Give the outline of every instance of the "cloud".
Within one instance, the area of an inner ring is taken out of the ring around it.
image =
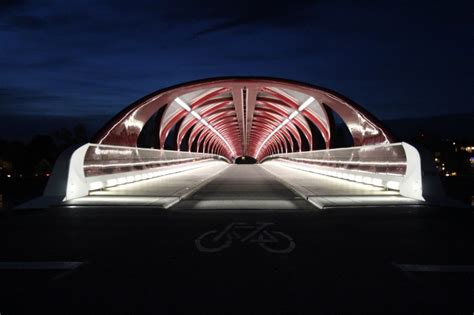
[[[30,141],[33,135],[46,134],[52,134],[56,131],[62,128],[70,129],[79,124],[84,125],[86,128],[88,135],[93,135],[110,119],[110,115],[88,115],[70,116],[56,115],[56,116],[37,113],[39,114],[4,115],[0,115],[0,139]]]
[[[283,6],[271,0],[255,1],[247,0],[241,1],[237,4],[233,2],[227,1],[206,0],[201,2],[197,11],[199,15],[188,10],[187,17],[185,12],[181,12],[188,19],[206,19],[210,21],[211,25],[193,34],[192,38],[195,38],[213,33],[226,31],[244,26],[251,25],[281,27],[294,27],[306,23],[306,21],[314,13],[312,9],[318,1],[310,0],[293,0],[290,5]]]
[[[312,0],[293,0],[291,4],[282,6],[272,0],[255,1],[251,0],[242,0],[237,3],[229,1],[213,0],[185,0],[179,1],[171,0],[155,1],[145,0],[138,3],[122,0],[103,0],[70,2],[53,1],[46,3],[7,0],[5,4],[0,5],[0,13],[3,8],[6,13],[0,22],[9,29],[36,31],[44,29],[70,31],[88,31],[93,32],[95,37],[99,34],[115,31],[126,33],[141,32],[150,32],[158,33],[168,28],[185,30],[195,38],[217,32],[221,32],[247,25],[264,25],[278,27],[290,27],[306,23],[314,12],[313,8],[318,1]]]
[[[384,97],[391,85],[414,86],[422,95],[433,95],[438,90],[447,91],[445,95],[462,95],[464,99],[472,100],[468,83],[473,81],[468,51],[472,51],[472,41],[466,41],[473,24],[457,17],[469,15],[472,10],[439,5],[403,3],[363,1],[322,1],[294,0],[282,5],[270,0],[243,0],[236,2],[217,0],[141,0],[132,2],[128,0],[34,0],[24,1],[0,0],[0,70],[0,112],[64,113],[68,111],[113,114],[123,106],[158,88],[194,79],[225,75],[259,75],[285,77],[324,85],[356,98],[362,104],[378,103],[375,93],[359,94],[367,88],[363,80],[373,80],[381,83],[375,87]],[[443,78],[449,78],[450,82],[436,85],[430,81],[422,93],[419,87],[431,77],[439,81]],[[463,80],[462,90],[453,78]],[[449,23],[454,18],[458,24]]]
[[[70,103],[70,98],[60,95],[35,89],[19,87],[0,87],[0,115],[16,115],[14,114],[26,115],[30,114],[37,115],[48,113],[53,115],[68,111],[68,109],[65,105]]]
[[[61,97],[42,92],[38,90],[25,88],[12,87],[4,88],[0,88],[0,103],[5,104],[11,102],[17,102],[28,103],[33,101],[35,102],[39,100],[49,100],[47,101],[61,99]]]
[[[140,15],[145,22],[148,15],[152,21],[158,19],[166,23],[187,25],[190,32],[194,32],[192,38],[195,38],[212,33],[224,31],[246,25],[255,24],[261,25],[263,24],[275,26],[286,27],[297,25],[305,22],[305,18],[309,17],[315,4],[320,1],[312,0],[292,0],[291,4],[281,5],[273,0],[262,0],[258,1],[250,0],[242,0],[238,2],[217,0],[202,0],[198,1],[192,0],[177,1],[173,0],[155,1],[144,1],[138,6],[134,3],[129,1],[103,0],[103,3],[116,12],[128,11],[132,15]],[[202,29],[196,31],[197,27]]]
[[[102,90],[109,92],[103,95],[96,91],[93,96],[76,93],[75,94],[60,90],[44,90],[22,87],[12,87],[0,88],[0,115],[39,115],[58,116],[62,115],[69,116],[77,116],[91,114],[108,114],[117,112],[120,108],[117,108],[116,101],[117,93],[113,93],[121,90],[117,89],[105,88]],[[93,89],[87,89],[92,93]],[[126,103],[120,105],[125,107]]]
[[[246,18],[238,18],[233,20],[229,20],[224,22],[218,23],[204,29],[193,34],[192,38],[194,39],[199,37],[205,35],[217,32],[220,32],[234,28],[251,23],[257,21],[253,18],[249,17],[244,17]]]
[[[42,29],[47,25],[47,21],[44,18],[30,15],[18,15],[10,17],[7,21],[7,24],[15,28],[25,29],[30,30],[37,30]]]
[[[42,29],[47,25],[47,21],[43,15],[39,14],[35,11],[40,11],[44,10],[44,3],[38,2],[34,3],[23,0],[0,0],[0,24],[4,29],[11,30],[23,29],[26,30],[38,30]]]
[[[1,14],[13,8],[16,8],[21,6],[25,4],[25,1],[23,0],[4,0],[0,1],[0,14]]]

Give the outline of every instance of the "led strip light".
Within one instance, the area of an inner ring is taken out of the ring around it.
[[[306,158],[302,158],[294,157],[296,158],[292,158],[292,160],[310,163],[315,163],[313,162],[324,164],[334,164],[353,165],[357,165],[378,166],[405,166],[408,164],[405,162],[394,162],[364,161],[354,161],[334,160],[314,159]]]
[[[345,169],[336,168],[332,169],[325,167],[315,167],[311,165],[298,164],[298,162],[279,161],[276,163],[282,164],[282,166],[287,167],[309,172],[328,176],[347,180],[370,185],[381,187],[385,187],[392,190],[400,190],[400,184],[403,176],[398,174],[379,174],[370,172],[362,171],[349,171]],[[384,176],[384,175],[392,175],[389,177]]]
[[[181,107],[187,111],[206,127],[208,128],[218,136],[227,146],[231,152],[231,154],[235,156],[236,154],[232,147],[224,137],[211,125],[203,118],[196,112],[192,110],[190,106],[183,101],[179,96],[175,100]]]
[[[132,162],[122,163],[100,164],[90,164],[84,165],[84,169],[93,168],[108,168],[125,167],[144,166],[158,164],[163,164],[170,163],[170,160],[155,160],[156,161],[140,162]],[[174,163],[192,162],[197,160],[197,158],[186,158],[184,159],[177,159],[171,160]]]
[[[312,102],[316,101],[314,97],[309,97],[306,101],[301,104],[298,109],[290,114],[288,118],[284,119],[277,128],[272,131],[265,139],[261,144],[258,150],[256,155],[257,159],[258,159],[260,152],[264,146],[267,141],[277,132],[284,126],[288,123],[300,113],[308,107]]]

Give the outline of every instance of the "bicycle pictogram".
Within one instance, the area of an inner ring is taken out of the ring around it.
[[[242,222],[228,224],[222,231],[214,230],[208,231],[199,236],[195,241],[196,248],[200,251],[209,253],[218,252],[230,247],[235,240],[241,243],[256,243],[262,248],[269,252],[273,253],[286,254],[292,252],[295,248],[296,244],[292,237],[280,231],[275,231],[270,228],[275,224],[268,222],[257,223],[252,225]]]

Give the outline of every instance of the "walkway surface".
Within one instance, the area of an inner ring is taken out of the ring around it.
[[[418,204],[417,201],[399,196],[398,192],[386,190],[378,187],[320,175],[286,167],[276,162],[270,162],[259,165],[229,165],[222,162],[212,162],[204,166],[179,173],[110,188],[92,193],[90,196],[70,201],[67,205],[84,206],[110,205],[135,206],[152,206],[158,208],[172,208],[176,210],[216,210],[220,209],[235,210],[309,210],[339,207],[368,206],[379,206],[399,204],[408,205]]]
[[[261,167],[273,174],[299,195],[320,209],[331,208],[339,208],[377,206],[410,205],[421,205],[419,201],[401,196],[398,191],[388,190],[384,188],[322,175],[292,168],[287,167],[276,161],[271,161],[263,164]]]
[[[278,210],[305,210],[313,208],[310,204],[278,180],[274,175],[267,171],[259,165],[231,165],[226,169],[191,196],[178,204],[175,208],[180,210],[189,209],[211,210],[216,209],[239,209]]]
[[[229,164],[222,162],[214,162],[195,169],[133,183],[126,184],[115,187],[108,188],[104,190],[94,192],[89,196],[72,200],[66,204],[77,206],[96,206],[100,205],[121,206],[152,206],[158,208],[167,208],[175,204],[204,185],[209,180],[227,168]]]

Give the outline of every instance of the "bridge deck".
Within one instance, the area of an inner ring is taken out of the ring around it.
[[[88,206],[106,205],[115,206],[119,205],[130,206],[151,206],[159,208],[167,208],[175,204],[201,187],[214,176],[230,166],[226,163],[222,162],[216,162],[195,169],[133,183],[126,184],[97,191],[92,192],[90,196],[76,199],[67,202],[67,205]]]
[[[340,207],[342,208],[353,207],[378,206],[407,205],[419,205],[423,202],[401,196],[398,191],[388,190],[384,188],[340,179],[286,167],[277,162],[271,162],[263,164],[262,167],[276,176],[289,187],[311,203],[320,209]]]
[[[283,184],[272,174],[259,165],[231,165],[226,169],[191,196],[177,205],[176,209],[241,209],[277,210],[288,209],[296,209],[303,210],[313,208],[310,204]]]
[[[418,204],[411,199],[400,197],[398,192],[385,190],[381,188],[293,169],[280,165],[276,162],[266,163],[262,165],[229,165],[217,162],[197,169],[175,174],[110,188],[92,193],[91,196],[74,200],[68,203],[74,205],[118,205],[116,204],[151,206],[166,208],[173,206],[177,210],[251,209],[262,210],[309,210],[315,207],[322,208],[341,206],[388,205],[397,204]]]

